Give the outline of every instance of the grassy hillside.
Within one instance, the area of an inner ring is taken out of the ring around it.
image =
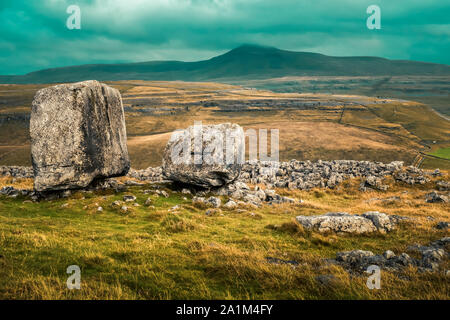
[[[13,199],[0,196],[0,299],[448,299],[448,279],[443,272],[421,273],[412,267],[397,274],[382,270],[381,290],[369,290],[366,286],[367,276],[351,275],[340,267],[325,263],[323,259],[334,258],[337,252],[357,249],[370,250],[377,254],[391,249],[397,254],[407,251],[408,246],[416,243],[425,244],[448,235],[446,231],[434,228],[436,222],[448,219],[449,204],[440,203],[430,204],[424,201],[425,192],[436,182],[420,187],[392,186],[389,192],[357,192],[359,180],[347,182],[336,190],[291,191],[277,190],[281,194],[304,200],[303,204],[265,205],[261,208],[242,207],[238,210],[224,210],[205,216],[205,208],[192,205],[190,198],[166,188],[170,195],[168,199],[143,193],[152,186],[132,187],[126,192],[78,192],[65,199],[33,203],[20,197]],[[400,224],[396,230],[387,234],[353,235],[320,234],[306,231],[293,219],[298,215],[311,215],[334,211],[360,213],[373,210],[410,217],[414,220]],[[81,290],[66,290],[66,268],[73,263],[81,267]],[[131,206],[126,215],[110,205],[113,201],[122,199],[125,194],[135,194],[139,206]],[[322,284],[315,278],[320,275],[334,276],[334,280],[327,284]],[[295,261],[297,265],[269,263],[268,258]],[[13,183],[17,187],[31,187],[32,180],[18,180]],[[378,201],[373,198],[386,198],[399,195],[400,201]],[[12,179],[1,178],[0,187],[12,184]],[[143,204],[149,196],[154,207],[148,207]],[[101,213],[96,209],[100,206],[104,207]],[[180,205],[179,209],[171,210],[175,205]],[[444,269],[450,268],[446,260]]]
[[[346,159],[385,161],[402,160],[411,163],[419,150],[426,152],[434,151],[424,146],[430,145],[437,149],[447,147],[450,143],[448,136],[450,129],[449,122],[431,111],[427,106],[415,103],[358,96],[286,93],[274,93],[270,91],[246,89],[241,87],[217,83],[123,81],[107,83],[121,90],[125,109],[129,150],[133,168],[141,168],[160,165],[165,144],[174,130],[187,127],[199,119],[205,124],[211,123],[236,122],[246,129],[280,129],[280,159],[322,160]],[[28,120],[31,102],[37,89],[48,85],[2,85],[0,89],[0,110],[0,150],[0,165],[31,165]],[[290,107],[292,101],[315,103],[315,107]],[[448,163],[442,163],[436,167],[448,168]]]
[[[0,83],[40,83],[71,82],[94,79],[103,81],[128,80],[183,80],[190,81],[252,79],[264,79],[276,77],[314,75],[346,76],[367,75],[450,75],[450,66],[437,64],[411,61],[390,60],[376,57],[333,57],[315,53],[286,51],[275,48],[250,45],[244,45],[212,59],[195,62],[167,61],[155,61],[142,63],[87,65],[48,69],[34,72],[21,76],[0,76]]]

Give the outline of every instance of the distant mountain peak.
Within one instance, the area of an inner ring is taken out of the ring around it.
[[[276,51],[284,51],[274,47],[261,45],[255,44],[243,44],[229,51],[228,53],[233,53],[237,52],[241,53],[246,52],[257,52]]]
[[[193,62],[171,61],[155,61],[143,63],[109,64],[86,65],[43,70],[20,76],[0,76],[0,83],[35,83],[74,82],[89,79],[96,79],[102,81],[127,80],[173,80],[196,81],[224,81],[240,79],[264,79],[289,76],[381,76],[404,75],[450,75],[450,66],[446,65],[411,61],[399,61],[373,57],[336,57],[324,55],[317,53],[283,50],[273,47],[254,44],[244,44],[223,54],[207,60]]]

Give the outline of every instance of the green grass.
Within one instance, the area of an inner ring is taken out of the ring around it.
[[[448,148],[441,148],[435,151],[430,153],[430,155],[433,155],[441,158],[450,159],[450,147],[446,147]]]
[[[351,276],[339,267],[325,264],[322,258],[333,258],[338,251],[357,249],[371,250],[377,253],[390,249],[397,253],[404,252],[409,244],[426,243],[445,236],[445,231],[435,229],[425,217],[429,215],[444,221],[448,214],[448,205],[423,203],[423,189],[412,190],[403,204],[368,204],[364,201],[371,197],[388,197],[390,193],[358,193],[353,185],[347,189],[294,192],[279,190],[284,194],[304,199],[304,205],[265,206],[243,212],[224,210],[210,216],[205,215],[206,209],[194,206],[179,193],[172,193],[168,199],[151,195],[154,208],[143,206],[149,195],[142,193],[147,187],[131,187],[128,192],[116,194],[110,191],[87,193],[79,192],[66,199],[29,203],[23,198],[14,199],[0,197],[0,299],[325,299],[417,299],[448,299],[448,281],[443,274],[421,274],[410,268],[400,276],[383,271],[382,290],[368,290],[365,284],[366,276]],[[333,234],[323,235],[305,231],[294,220],[297,215],[321,214],[332,210],[359,213],[372,210],[417,217],[417,222],[403,224],[395,231],[386,235],[337,236]],[[81,290],[68,290],[66,268],[74,263],[82,269]],[[131,206],[126,215],[110,205],[114,200],[121,200],[124,194],[136,195],[139,207]],[[328,286],[322,286],[314,278],[320,274],[334,274],[338,280]],[[266,257],[297,261],[301,264],[297,267],[266,263]],[[173,212],[169,209],[178,204],[182,206],[180,210]],[[400,187],[392,192],[397,194],[406,189]],[[103,206],[103,212],[97,212],[97,206]]]

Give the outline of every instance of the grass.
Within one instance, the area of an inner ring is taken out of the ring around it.
[[[414,269],[405,270],[400,275],[382,271],[382,290],[370,290],[365,286],[366,276],[351,276],[340,267],[324,263],[323,258],[333,258],[338,251],[358,249],[370,250],[378,254],[388,249],[397,253],[404,252],[409,245],[416,243],[426,244],[447,235],[445,231],[434,228],[435,223],[426,218],[431,215],[437,221],[448,220],[449,204],[426,204],[423,197],[435,182],[420,187],[394,186],[387,192],[374,192],[360,193],[357,189],[359,181],[353,180],[334,190],[292,191],[280,189],[278,193],[305,200],[303,204],[264,206],[258,209],[247,208],[244,212],[233,210],[223,210],[207,216],[204,208],[195,206],[180,193],[175,193],[166,188],[170,195],[168,199],[143,193],[152,186],[131,187],[124,193],[115,193],[111,191],[77,192],[64,199],[31,203],[20,197],[15,199],[0,197],[0,299],[419,299],[449,299],[448,279],[442,272],[433,274],[419,273]],[[330,211],[343,211],[360,213],[373,210],[413,217],[415,222],[403,223],[394,231],[385,235],[379,234],[350,236],[324,235],[306,231],[294,221],[296,215],[321,214]],[[68,290],[65,284],[67,279],[66,268],[74,263],[82,269],[81,290]],[[113,201],[122,199],[125,194],[134,194],[140,206],[131,206],[126,214],[110,205]],[[318,284],[315,277],[321,274],[333,274],[337,279],[327,286]],[[267,263],[266,257],[298,261],[299,266]],[[372,200],[401,194],[401,201],[391,203]],[[30,187],[33,181],[17,179],[13,182],[18,188]],[[0,187],[12,183],[11,178],[0,178]],[[144,202],[150,196],[153,207],[144,206]],[[174,205],[181,205],[179,210],[170,210]],[[98,206],[104,207],[102,212],[97,211]]]
[[[441,148],[435,151],[430,153],[432,155],[442,158],[449,159],[450,161],[450,147],[446,147],[448,148]]]
[[[448,143],[449,126],[447,121],[431,111],[428,106],[417,103],[394,101],[376,105],[377,98],[338,95],[290,93],[278,93],[216,83],[148,81],[118,81],[107,83],[121,91],[125,107],[132,109],[126,112],[126,120],[129,154],[134,168],[143,168],[160,165],[164,147],[173,131],[193,124],[195,120],[201,120],[205,124],[232,122],[240,124],[245,129],[280,129],[280,160],[288,160],[295,158],[301,160],[324,160],[347,159],[381,161],[385,162],[401,160],[410,165],[419,150],[423,150],[423,144],[434,144],[446,147]],[[29,129],[24,122],[12,121],[0,125],[0,165],[31,165]],[[233,112],[221,112],[217,107],[203,107],[204,101],[219,100],[233,100],[240,102],[252,99],[284,99],[286,98],[301,98],[321,102],[320,108],[308,110],[286,109],[273,108],[269,111]],[[27,115],[35,92],[46,85],[0,85],[0,113]],[[137,111],[142,107],[149,108],[170,107],[174,112],[169,114],[157,115]],[[354,105],[343,110],[341,105],[326,104],[335,101],[361,101],[362,105]],[[186,103],[190,104],[188,108],[183,107]]]

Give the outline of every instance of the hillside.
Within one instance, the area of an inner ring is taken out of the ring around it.
[[[280,159],[318,160],[349,159],[388,162],[398,160],[411,164],[419,151],[430,152],[449,147],[449,122],[434,113],[425,105],[408,101],[362,96],[296,93],[276,93],[265,90],[258,90],[217,83],[124,81],[107,83],[121,91],[125,111],[129,150],[133,168],[143,168],[160,165],[163,151],[172,131],[186,127],[199,120],[209,124],[230,122],[239,124],[245,129],[280,129]],[[48,85],[0,85],[0,165],[31,165],[30,160],[29,120],[31,103],[37,90]],[[422,167],[448,169],[450,161],[436,160],[430,166],[427,158]]]
[[[438,64],[412,61],[392,60],[376,57],[333,57],[316,53],[287,51],[275,48],[250,45],[244,45],[212,59],[195,62],[169,61],[155,61],[139,63],[117,64],[102,64],[75,66],[49,69],[33,72],[25,75],[11,76],[0,76],[0,83],[41,83],[72,82],[90,79],[96,79],[102,81],[129,80],[183,80],[196,81],[252,79],[263,79],[286,76],[329,75],[337,76],[392,75],[450,75],[450,66]]]

